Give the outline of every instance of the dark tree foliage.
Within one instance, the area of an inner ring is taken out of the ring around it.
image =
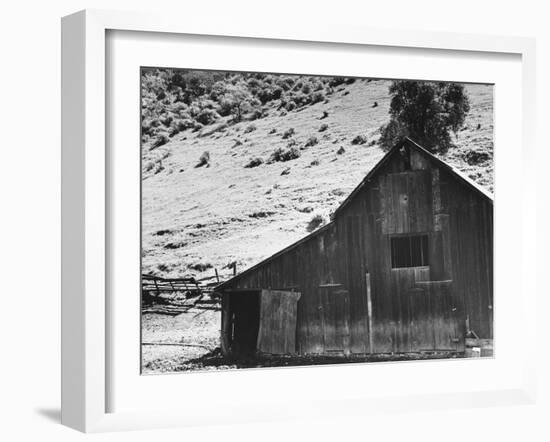
[[[142,141],[145,150],[154,149],[161,143],[166,143],[179,133],[188,130],[199,131],[205,126],[214,124],[223,119],[223,124],[229,125],[262,118],[267,114],[278,112],[282,116],[289,112],[324,101],[327,95],[333,92],[328,83],[348,84],[355,79],[293,75],[235,72],[206,71],[160,68],[143,68],[141,78],[141,101]]]
[[[385,148],[390,148],[406,136],[417,142],[432,152],[444,152],[452,145],[450,131],[456,133],[463,126],[466,115],[470,108],[468,97],[462,85],[454,83],[409,81],[393,81],[389,89],[391,95],[390,112],[391,119],[389,123],[381,127],[381,134],[380,145]]]

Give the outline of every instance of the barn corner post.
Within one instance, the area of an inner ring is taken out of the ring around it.
[[[232,324],[232,319],[230,309],[230,294],[223,290],[219,292],[221,296],[221,318],[220,341],[220,346],[222,354],[225,358],[229,358],[233,355],[231,354]]]

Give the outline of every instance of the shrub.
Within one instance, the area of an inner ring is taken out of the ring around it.
[[[316,136],[310,136],[306,142],[305,145],[305,147],[311,147],[317,144],[318,144],[318,140]]]
[[[270,211],[262,211],[264,210],[260,211],[254,212],[248,215],[250,218],[254,218],[256,219],[261,218],[265,218],[270,217],[276,214],[276,212]]]
[[[345,150],[343,146],[341,146],[337,151],[336,153],[339,155],[343,154],[344,152],[345,154]]]
[[[157,148],[165,144],[169,141],[169,135],[168,135],[165,133],[160,133],[157,137],[155,141],[152,146],[152,150],[153,149]]]
[[[168,229],[162,229],[155,232],[154,235],[158,236],[162,236],[174,233],[172,230]]]
[[[254,131],[258,128],[253,124],[252,124],[248,126],[247,126],[244,131],[244,133],[249,133]]]
[[[274,128],[273,128],[267,133],[270,134],[274,134],[278,131]]]
[[[183,118],[185,119],[179,120],[175,123],[175,127],[180,131],[183,131],[190,128],[194,127],[194,123],[192,119],[188,118]]]
[[[310,166],[318,166],[320,163],[321,162],[317,159],[313,160],[310,164]]]
[[[354,145],[365,144],[367,141],[367,137],[364,135],[357,135],[352,139],[351,144]]]
[[[196,121],[197,121],[203,125],[207,125],[211,124],[219,118],[218,114],[215,110],[207,108],[203,108],[195,117]]]
[[[321,102],[325,100],[325,96],[323,92],[319,91],[315,92],[311,95],[311,104],[315,104]]]
[[[306,229],[308,232],[312,232],[320,227],[325,224],[326,224],[326,220],[325,219],[322,215],[316,213],[308,223]]]
[[[164,126],[169,127],[171,124],[173,120],[173,116],[169,115],[166,116],[161,118],[160,121]]]
[[[188,265],[188,268],[192,270],[194,270],[198,272],[203,272],[206,270],[213,268],[212,264],[208,263],[196,263],[194,264]]]
[[[334,87],[340,86],[340,85],[345,83],[346,79],[345,77],[333,77],[329,82],[329,86]]]
[[[301,152],[294,147],[283,149],[285,148],[279,148],[274,151],[273,152],[270,157],[268,163],[279,162],[284,162],[296,159],[301,156]]]
[[[233,102],[228,99],[224,98],[222,98],[219,102],[217,110],[219,115],[224,117],[228,116],[232,113],[233,107]]]
[[[319,132],[323,132],[327,130],[329,126],[327,126],[329,125],[325,123],[323,124],[319,127]]]
[[[487,161],[491,158],[487,152],[473,150],[469,150],[464,156],[465,161],[470,165],[476,165]]]
[[[275,99],[280,99],[282,95],[283,91],[283,90],[281,87],[277,86],[272,91],[272,99],[277,100]]]
[[[251,158],[249,162],[243,167],[248,168],[252,168],[260,166],[262,163],[263,165],[263,161],[261,158],[257,157],[255,158]]]
[[[265,104],[273,99],[273,97],[270,89],[266,88],[260,90],[257,95],[258,98],[262,104]]]
[[[253,110],[249,117],[250,120],[255,120],[260,119],[266,116],[266,113],[260,109],[256,109],[254,110]]]
[[[199,159],[199,163],[194,167],[197,168],[207,165],[209,165],[210,157],[210,155],[208,151],[204,151],[206,152],[203,152]]]
[[[164,245],[164,248],[167,249],[176,249],[184,247],[188,244],[187,243],[182,241],[178,241],[180,242],[169,242]]]
[[[304,106],[310,103],[311,99],[310,95],[307,95],[303,93],[300,92],[295,95],[294,94],[293,101],[295,102],[296,106]]]
[[[296,134],[294,128],[289,128],[283,133],[282,137],[283,139],[287,139]]]
[[[286,110],[290,112],[291,111],[295,109],[296,109],[297,105],[295,101],[290,100],[286,103],[285,108]]]

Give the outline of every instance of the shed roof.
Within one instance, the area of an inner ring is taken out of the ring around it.
[[[329,223],[265,259],[241,273],[226,281],[217,286],[216,289],[223,289],[242,277],[247,275],[258,268],[300,245],[321,233],[327,230],[334,224],[334,220],[347,204],[352,201],[362,188],[372,180],[385,164],[387,164],[393,155],[405,145],[418,151],[438,166],[448,171],[466,185],[483,198],[488,200],[493,204],[493,195],[457,169],[434,155],[414,141],[407,137],[398,143],[386,153],[382,159],[371,169],[360,183],[348,196],[333,213],[332,219]]]

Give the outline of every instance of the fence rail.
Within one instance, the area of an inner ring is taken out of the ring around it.
[[[207,310],[219,310],[219,298],[214,289],[220,282],[216,275],[215,281],[208,282],[213,278],[206,278],[199,280],[192,277],[178,278],[166,278],[144,274],[142,278],[142,313],[155,313],[171,315],[176,315],[190,311],[191,309],[204,311]]]

